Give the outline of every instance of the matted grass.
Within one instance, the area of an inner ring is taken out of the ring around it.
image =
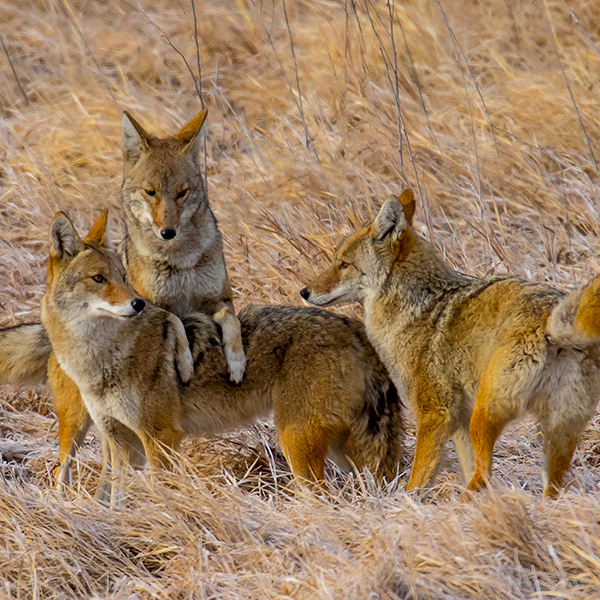
[[[417,226],[458,269],[472,274],[511,273],[569,289],[598,273],[598,160],[600,156],[600,34],[597,3],[578,0],[397,1],[391,15],[384,1],[275,0],[195,1],[203,96],[210,110],[206,157],[210,199],[225,238],[225,250],[238,308],[249,302],[299,304],[298,289],[325,265],[340,237],[372,217],[385,196],[410,184],[418,193]],[[287,492],[288,471],[267,423],[217,439],[185,442],[176,489],[151,485],[145,473],[133,479],[131,506],[113,513],[93,501],[100,447],[92,435],[82,450],[74,493],[61,499],[50,486],[57,453],[57,427],[47,390],[2,390],[0,405],[0,598],[394,599],[507,598],[600,598],[600,419],[592,421],[574,460],[570,487],[556,503],[541,500],[541,443],[532,422],[513,424],[497,445],[496,488],[467,504],[459,502],[462,487],[453,450],[437,486],[426,500],[402,493],[407,474],[386,488],[378,488],[367,473],[348,477],[330,467],[331,491],[321,497]],[[162,135],[175,130],[200,110],[200,102],[183,54],[197,76],[193,13],[189,0],[3,0],[0,6],[0,33],[23,91],[0,43],[0,325],[37,320],[44,287],[47,229],[56,209],[67,209],[83,231],[107,205],[116,239],[123,230],[118,204],[121,164],[118,108],[130,110],[146,127]],[[413,452],[414,428],[409,421],[408,454]],[[356,306],[343,311],[361,316]]]

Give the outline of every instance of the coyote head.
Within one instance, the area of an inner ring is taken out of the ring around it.
[[[121,196],[128,227],[147,232],[155,239],[167,244],[177,244],[184,236],[192,218],[200,208],[208,206],[206,191],[199,162],[200,134],[208,113],[204,109],[175,135],[162,139],[147,133],[129,113],[125,111],[121,124],[125,168]]]
[[[105,210],[83,241],[65,212],[57,212],[51,225],[49,266],[47,291],[43,303],[43,313],[48,313],[48,309],[63,316],[62,321],[74,324],[83,322],[91,317],[97,317],[122,320],[135,317],[145,308],[145,303],[127,282],[125,276],[125,271],[117,255],[108,247],[106,239],[107,210]]]
[[[383,205],[374,221],[368,226],[363,228],[346,238],[336,250],[331,266],[300,291],[302,298],[315,305],[326,306],[352,301],[363,302],[369,290],[377,289],[386,279],[394,262],[399,259],[403,244],[407,242],[415,210],[415,202],[412,190],[406,189],[400,197],[390,196]]]

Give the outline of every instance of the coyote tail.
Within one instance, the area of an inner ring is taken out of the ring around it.
[[[22,384],[43,382],[46,378],[47,365],[52,349],[46,330],[41,323],[20,325],[0,330],[0,383]]]
[[[403,434],[404,428],[402,410],[402,403],[395,386],[389,379],[386,373],[380,373],[379,377],[375,376],[366,385],[364,410],[354,418],[350,442],[358,456],[362,455],[365,465],[374,473],[390,482],[402,471],[404,461],[403,454]]]
[[[560,300],[553,310],[548,319],[547,330],[550,336],[561,345],[591,344],[600,342],[600,275],[584,287],[572,292]]]

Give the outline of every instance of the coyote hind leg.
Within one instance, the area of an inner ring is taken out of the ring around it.
[[[462,426],[457,429],[452,438],[462,472],[465,483],[468,484],[471,480],[474,474],[474,453],[468,426]]]
[[[405,489],[407,491],[430,486],[440,467],[444,453],[445,445],[450,437],[450,419],[448,413],[442,409],[438,411],[431,411],[424,414],[419,414],[417,418],[417,435],[415,455],[410,477]]]
[[[309,431],[299,425],[286,425],[279,435],[279,444],[294,476],[312,485],[319,484],[324,485],[324,467],[329,445],[329,437],[325,431],[319,428],[313,428]]]

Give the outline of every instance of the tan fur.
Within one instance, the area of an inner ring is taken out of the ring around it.
[[[51,378],[64,371],[81,392],[86,408],[102,434],[105,465],[100,497],[119,502],[126,465],[139,466],[142,449],[153,471],[169,467],[171,449],[176,449],[184,435],[208,435],[242,425],[272,410],[281,446],[294,474],[314,482],[322,480],[325,457],[330,454],[345,467],[369,468],[388,479],[395,477],[401,458],[401,405],[395,388],[358,322],[319,309],[295,307],[248,307],[240,313],[241,331],[249,359],[247,374],[238,387],[228,382],[227,365],[217,323],[201,312],[184,318],[185,332],[178,318],[148,302],[142,313],[125,318],[117,312],[92,312],[99,296],[103,303],[137,298],[116,255],[100,244],[99,239],[81,241],[65,214],[55,216],[51,246],[54,271],[42,303],[42,317],[57,361],[51,360]],[[99,271],[107,281],[99,285],[93,278]],[[117,478],[112,488],[108,480],[109,467]],[[67,401],[65,411],[73,410],[74,403]],[[74,392],[72,384],[61,396]]]
[[[45,381],[49,355],[51,351],[51,346],[46,332],[42,325],[38,323],[22,325],[0,330],[0,382],[5,383],[19,384],[40,383]]]
[[[560,489],[580,435],[593,412],[600,394],[600,304],[597,293],[600,279],[568,297],[546,285],[533,284],[514,278],[471,278],[453,271],[424,239],[418,237],[411,224],[416,204],[411,190],[406,190],[400,198],[390,197],[372,224],[348,237],[336,251],[332,266],[300,292],[307,301],[323,306],[354,300],[364,305],[366,331],[400,391],[404,389],[417,415],[417,449],[407,490],[430,485],[440,465],[446,441],[453,437],[466,480],[471,489],[481,489],[490,477],[494,444],[506,424],[528,410],[538,419],[545,438],[544,494],[553,496]]]

